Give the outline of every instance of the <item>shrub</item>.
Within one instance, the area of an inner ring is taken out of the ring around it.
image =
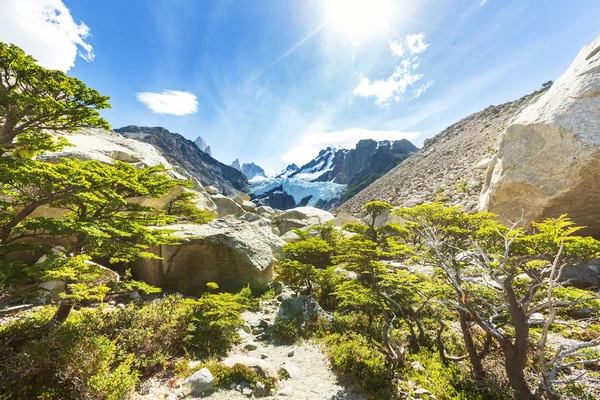
[[[273,331],[276,337],[283,342],[292,344],[296,342],[300,338],[300,334],[299,330],[294,321],[278,318],[275,322],[273,326]]]
[[[206,367],[211,373],[215,381],[215,386],[220,388],[229,389],[232,384],[238,384],[244,382],[248,383],[250,388],[255,388],[260,381],[265,387],[268,390],[274,389],[277,385],[277,380],[274,378],[270,378],[245,365],[237,363],[230,367],[215,361],[211,361],[199,367],[202,368]]]
[[[328,347],[328,353],[332,366],[341,372],[351,375],[360,385],[365,390],[372,393],[376,393],[380,396],[388,395],[393,391],[392,373],[382,353],[375,349],[364,336],[354,333],[342,334],[334,334],[325,338],[325,342]]]

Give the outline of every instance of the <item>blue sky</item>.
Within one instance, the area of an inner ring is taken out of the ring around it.
[[[110,98],[113,108],[103,114],[115,128],[128,124],[162,126],[193,140],[200,134],[211,147],[214,157],[228,164],[237,157],[243,162],[256,162],[272,174],[291,162],[303,163],[328,144],[351,146],[361,138],[409,138],[417,145],[463,117],[491,105],[517,99],[563,73],[581,48],[600,34],[600,2],[596,0],[348,0],[341,7],[338,0],[20,0],[0,0],[0,41],[16,43],[39,59],[44,66],[66,70]]]

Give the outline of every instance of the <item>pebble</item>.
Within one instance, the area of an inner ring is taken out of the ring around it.
[[[289,352],[288,352],[287,356],[289,357],[293,357],[294,356],[294,352],[293,350]]]
[[[244,349],[249,351],[256,350],[258,346],[257,345],[256,343],[250,342],[251,343],[247,343],[244,347]]]

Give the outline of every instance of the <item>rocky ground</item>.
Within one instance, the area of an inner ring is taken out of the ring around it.
[[[262,398],[269,400],[283,399],[306,400],[360,400],[364,399],[359,390],[344,386],[332,371],[326,356],[319,344],[312,341],[303,341],[294,345],[280,344],[268,333],[279,309],[279,301],[275,299],[263,304],[262,310],[255,312],[245,312],[242,316],[247,323],[240,333],[243,342],[234,347],[223,361],[227,366],[239,362],[262,370],[268,374],[276,373],[281,369],[286,370],[290,377],[281,381],[276,391]],[[150,380],[143,385],[134,398],[138,400],[163,399],[175,400],[179,398],[196,399],[201,397],[185,396],[181,394],[182,379],[173,381],[169,376]],[[213,400],[229,400],[255,398],[255,394],[242,384],[235,388],[214,391],[201,398]]]

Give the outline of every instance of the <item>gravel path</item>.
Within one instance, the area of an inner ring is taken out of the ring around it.
[[[261,339],[262,327],[273,324],[280,304],[276,299],[263,304],[261,311],[257,312],[246,312],[241,315],[247,322],[244,331],[239,331],[242,338],[242,343],[234,347],[227,357],[223,362],[227,364],[228,360],[232,361],[237,359],[254,360],[270,371],[275,374],[280,368],[284,368],[289,374],[291,378],[282,380],[274,394],[259,398],[267,400],[362,400],[366,398],[356,389],[351,389],[342,385],[332,371],[326,356],[319,345],[312,341],[303,341],[294,345],[282,345],[276,342],[266,333]],[[169,377],[157,377],[144,383],[140,391],[135,395],[134,400],[162,399],[173,400],[182,399],[178,394],[178,382],[172,387],[168,386]],[[256,398],[252,394],[246,395],[235,389],[229,390],[219,390],[203,397],[185,397],[185,399],[233,400],[244,400],[250,398]]]

